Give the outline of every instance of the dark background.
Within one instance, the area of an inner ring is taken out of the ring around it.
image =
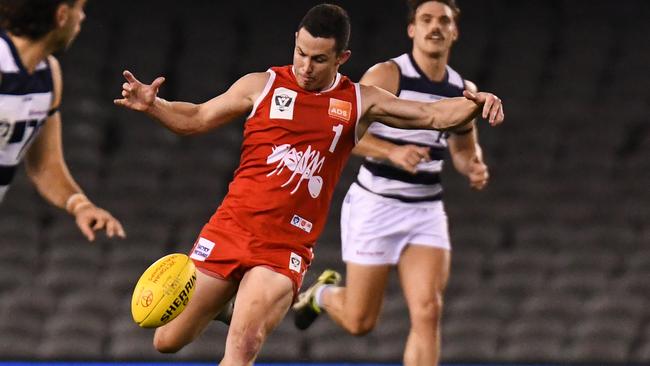
[[[650,2],[639,0],[610,1],[560,0],[551,1],[461,0],[460,38],[453,51],[450,64],[468,79],[504,98],[507,123],[495,130],[480,122],[480,138],[492,176],[489,188],[480,193],[471,192],[465,179],[449,169],[445,176],[447,206],[454,250],[443,324],[443,361],[497,362],[650,362],[650,92]],[[111,101],[121,93],[121,71],[127,67],[146,83],[163,74],[168,79],[160,92],[164,98],[201,102],[219,94],[243,74],[290,62],[297,23],[315,1],[92,1],[88,2],[86,22],[76,43],[61,58],[64,71],[63,112],[65,155],[72,172],[91,198],[121,219],[130,235],[127,240],[86,244],[69,216],[44,204],[21,172],[0,211],[0,359],[155,360],[218,360],[223,352],[226,327],[213,324],[199,340],[175,356],[156,354],[151,345],[151,331],[139,329],[130,319],[130,295],[138,275],[154,260],[171,251],[187,252],[199,230],[222,199],[238,162],[243,120],[199,137],[177,137],[143,116],[115,108]],[[347,336],[327,319],[321,319],[308,332],[298,333],[288,318],[270,338],[259,359],[267,361],[400,361],[409,321],[395,275],[388,289],[380,326],[364,339]],[[352,21],[352,59],[340,70],[356,81],[368,67],[411,49],[406,33],[406,6],[401,0],[338,2],[349,11]],[[354,176],[358,159],[353,159],[337,190],[326,230],[316,250],[316,258],[307,282],[325,267],[343,269],[339,255],[338,221],[341,199]]]

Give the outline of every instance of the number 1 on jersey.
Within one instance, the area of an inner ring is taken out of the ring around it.
[[[329,152],[333,153],[339,140],[343,130],[343,126],[344,125],[340,124],[332,127],[332,131],[336,134],[335,135],[331,144],[329,148]]]

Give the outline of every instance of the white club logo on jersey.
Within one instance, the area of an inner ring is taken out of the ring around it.
[[[292,120],[295,103],[297,96],[297,92],[286,88],[281,87],[275,89],[272,96],[270,113],[269,118],[274,119],[283,119]]]
[[[267,164],[272,164],[277,163],[276,168],[266,176],[281,175],[285,168],[292,173],[288,179],[281,187],[284,187],[292,183],[297,178],[295,186],[289,194],[294,194],[299,188],[304,180],[308,181],[307,187],[311,197],[316,198],[320,195],[323,184],[323,178],[314,174],[321,172],[320,171],[324,165],[325,157],[321,157],[320,152],[312,149],[310,144],[305,151],[300,151],[288,144],[284,144],[279,146],[274,146],[271,153],[267,158]]]

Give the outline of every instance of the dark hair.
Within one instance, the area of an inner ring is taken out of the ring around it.
[[[461,12],[460,9],[456,3],[456,0],[407,0],[408,10],[408,23],[414,23],[415,19],[416,12],[419,6],[427,2],[432,1],[438,2],[448,6],[452,10],[455,22],[456,20],[457,22]]]
[[[330,38],[335,38],[335,49],[337,54],[339,54],[348,48],[351,28],[349,16],[345,10],[339,6],[331,4],[321,4],[311,8],[303,18],[299,25],[298,30],[305,28],[313,37]]]
[[[26,37],[35,40],[39,39],[55,28],[55,13],[57,9],[62,3],[66,3],[71,6],[75,4],[77,0],[0,0],[0,27],[5,30],[17,36]]]

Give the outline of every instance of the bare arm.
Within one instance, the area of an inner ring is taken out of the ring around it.
[[[114,104],[145,113],[158,121],[173,132],[183,135],[202,133],[218,127],[241,115],[245,114],[252,109],[255,101],[262,91],[269,77],[269,73],[254,73],[246,75],[233,84],[226,92],[202,104],[198,104],[183,102],[171,102],[156,96],[164,78],[160,77],[156,79],[149,86],[138,81],[129,71],[124,71],[124,76],[128,82],[123,83],[122,98],[115,100]]]
[[[487,185],[489,177],[488,167],[483,160],[482,150],[479,144],[476,126],[476,122],[472,121],[469,125],[462,130],[451,133],[448,139],[449,149],[454,166],[458,172],[466,176],[469,180],[471,188],[481,190]],[[466,89],[474,93],[478,91],[475,84],[469,81],[465,81]]]
[[[399,145],[376,137],[371,134],[364,134],[353,150],[354,154],[375,159],[388,161],[396,166],[412,173],[415,173],[417,164],[421,161],[430,159],[427,148],[414,145]],[[399,70],[397,66],[394,62],[388,61],[376,65],[370,68],[363,76],[359,83],[366,85],[373,85],[381,88],[393,94],[396,93],[399,87]]]
[[[469,122],[478,115],[481,110],[484,118],[488,118],[492,125],[500,124],[503,120],[503,115],[500,99],[489,93],[472,93],[465,90],[464,97],[451,98],[431,103],[412,101],[401,99],[377,87],[361,85],[363,116],[362,122],[365,128],[372,121],[377,120],[394,127],[408,129],[425,129],[448,130],[459,127]]]
[[[109,237],[116,235],[124,237],[125,233],[120,223],[106,211],[97,207],[83,195],[82,190],[72,177],[64,160],[61,135],[61,122],[60,113],[56,112],[46,121],[40,133],[28,150],[25,161],[27,174],[36,187],[39,193],[48,201],[57,207],[65,209],[74,216],[81,231],[90,241],[94,240],[94,231],[105,228]],[[60,104],[62,88],[62,80],[60,67],[55,57],[50,57],[49,62],[51,66],[54,86],[54,95],[52,107],[56,107]]]

